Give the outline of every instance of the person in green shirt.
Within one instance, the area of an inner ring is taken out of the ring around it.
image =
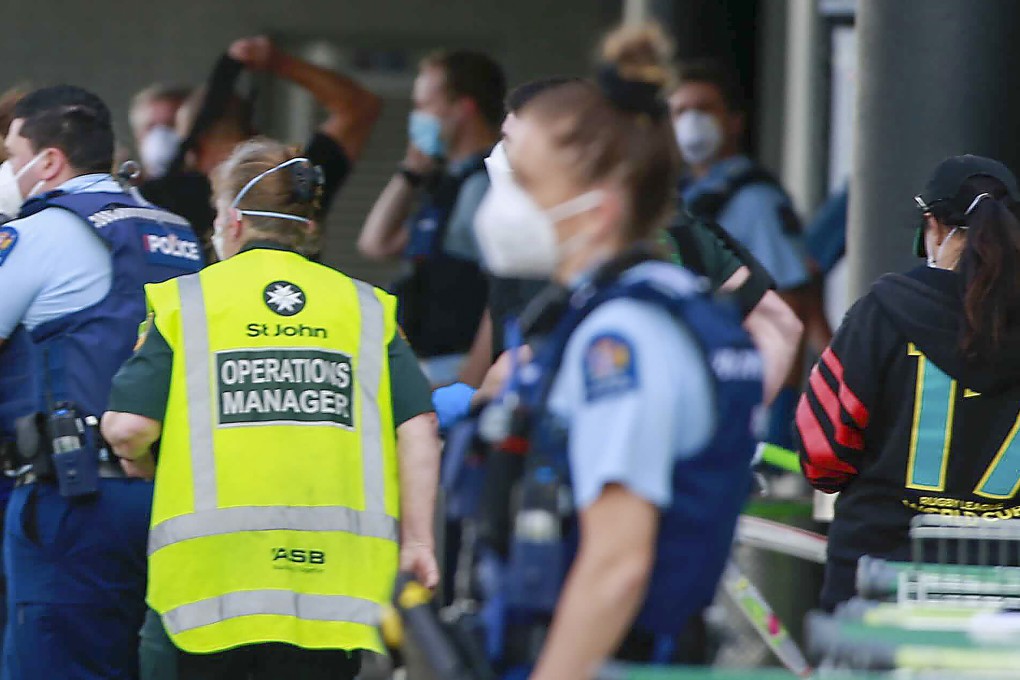
[[[172,350],[154,324],[147,321],[144,340],[135,355],[127,361],[115,378],[109,402],[109,410],[140,415],[156,420],[162,420],[166,410],[172,365]],[[429,384],[421,370],[417,359],[404,338],[398,332],[388,346],[394,426],[398,426],[416,416],[433,411]],[[150,609],[140,633],[140,651],[141,677],[145,680],[176,680],[178,651],[167,636],[159,616]],[[275,244],[265,242],[251,242],[244,248],[280,248]]]
[[[299,227],[288,227],[281,216],[296,216],[311,229],[310,215],[319,191],[316,171],[305,158],[288,161],[292,152],[277,142],[255,139],[238,148],[224,168],[216,191],[221,204],[226,187],[236,194],[231,209],[224,211],[233,193],[219,209],[222,214],[233,212],[246,218],[250,215],[280,221],[280,230],[256,229],[245,218],[240,221],[242,230],[235,234],[235,224],[217,219],[219,229],[213,240],[221,257],[268,250],[301,253],[306,238],[289,235]],[[151,477],[159,456],[144,454],[156,434],[138,434],[146,422],[159,426],[165,419],[170,396],[174,358],[174,352],[150,315],[142,327],[136,351],[114,378],[102,431],[130,475]],[[427,486],[436,482],[432,463],[438,464],[439,443],[435,433],[429,384],[399,327],[387,347],[393,426],[397,431],[401,468],[413,465],[418,478],[412,499],[402,480],[402,500],[418,509],[427,505],[428,511],[405,514],[431,518],[432,502]],[[141,677],[145,680],[170,680],[178,677],[181,654],[168,637],[160,617],[150,609],[140,634]],[[402,537],[411,550],[431,550],[431,519],[427,532],[416,531],[413,538],[405,530]],[[422,581],[429,585],[428,558],[408,557],[406,566],[413,563]],[[281,664],[298,648],[280,649],[274,648],[263,652],[277,655],[272,663]],[[243,179],[254,172],[262,172],[237,193],[234,187],[238,177],[226,178],[231,171]],[[350,665],[350,677],[357,673],[357,655],[335,657],[337,663]],[[224,663],[243,665],[251,660],[226,651]],[[431,578],[438,578],[438,572],[432,568]],[[187,677],[206,677],[193,673]]]

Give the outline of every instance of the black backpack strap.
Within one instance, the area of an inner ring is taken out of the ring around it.
[[[681,209],[677,213],[672,222],[666,230],[674,243],[683,266],[698,274],[703,276],[707,275],[707,269],[700,244],[694,233],[695,229],[699,220],[686,209]]]
[[[719,190],[703,193],[687,203],[687,210],[710,223],[717,222],[720,214],[733,197],[742,189],[753,184],[765,184],[773,187],[785,195],[781,185],[773,174],[757,164],[753,164],[742,171],[727,178],[726,182]],[[797,234],[801,232],[800,220],[788,205],[782,208],[780,215],[785,233]]]
[[[668,231],[679,250],[684,266],[701,275],[706,275],[701,242],[694,235],[694,229],[702,229],[709,232],[744,265],[748,268],[750,276],[734,293],[743,316],[748,315],[769,289],[776,289],[775,281],[764,267],[750,252],[746,247],[715,222],[697,217],[685,209],[681,209]]]

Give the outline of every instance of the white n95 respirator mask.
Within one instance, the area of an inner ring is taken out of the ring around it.
[[[0,214],[12,219],[17,217],[25,200],[35,194],[44,182],[40,181],[33,187],[28,196],[23,196],[19,184],[19,180],[31,167],[35,165],[45,152],[43,151],[38,154],[15,174],[10,160],[4,161],[0,166]]]
[[[674,131],[678,145],[684,160],[691,165],[701,165],[711,160],[717,155],[723,144],[723,131],[719,123],[713,115],[702,111],[692,109],[686,111],[676,118],[674,122]]]
[[[602,202],[604,193],[600,190],[589,191],[547,210],[542,210],[511,177],[510,181],[494,181],[481,203],[475,217],[475,235],[487,268],[496,276],[541,279],[550,278],[560,262],[583,246],[594,235],[589,231],[582,231],[559,244],[555,226],[557,222],[598,207]]]
[[[513,172],[508,159],[503,141],[499,141],[493,148],[489,156],[484,161],[491,184],[507,182],[513,182]]]
[[[150,129],[141,140],[138,151],[142,166],[148,178],[159,178],[165,175],[177,154],[180,142],[180,138],[173,128],[163,125],[157,125]]]

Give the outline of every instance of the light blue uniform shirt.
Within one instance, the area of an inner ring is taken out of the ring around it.
[[[676,459],[695,454],[710,442],[715,426],[714,388],[702,350],[695,338],[665,310],[649,302],[627,299],[609,301],[590,314],[575,330],[567,344],[563,361],[550,393],[549,408],[568,425],[569,457],[576,508],[583,509],[599,498],[605,485],[616,483],[661,508],[672,503],[672,472]]]
[[[108,294],[112,281],[112,257],[105,243],[94,231],[93,227],[69,211],[58,208],[47,208],[38,213],[6,224],[18,232],[17,241],[0,266],[0,290],[4,290],[4,302],[0,307],[0,338],[8,339],[19,324],[24,324],[29,331],[39,325],[96,304]],[[88,174],[71,179],[57,187],[69,193],[90,192],[121,192],[121,187],[109,174]]]
[[[788,196],[776,187],[766,183],[753,183],[740,188],[717,216],[718,223],[747,248],[776,281],[779,290],[794,288],[807,282],[809,277],[805,261],[805,251],[800,236],[785,231],[782,211],[792,209]],[[705,176],[691,183],[681,194],[684,202],[689,204],[701,194],[719,190],[727,183],[727,178],[746,171],[753,163],[747,156],[738,155],[717,162]]]

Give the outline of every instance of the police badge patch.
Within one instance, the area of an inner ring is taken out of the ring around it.
[[[19,235],[16,229],[8,226],[0,227],[0,265],[2,265],[13,250],[17,242]]]
[[[629,391],[637,387],[638,383],[635,357],[632,345],[628,340],[617,334],[600,334],[590,341],[584,357],[584,380],[587,400],[592,401]]]

